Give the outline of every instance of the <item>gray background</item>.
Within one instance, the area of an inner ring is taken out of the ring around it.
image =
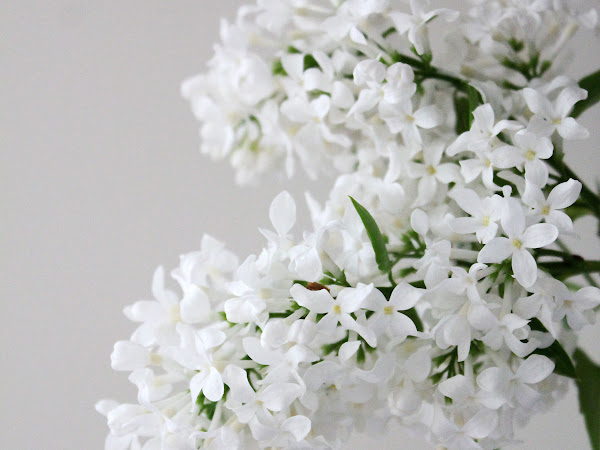
[[[134,402],[136,388],[128,383],[126,374],[111,371],[109,357],[114,341],[127,338],[134,328],[121,314],[123,306],[150,295],[151,274],[157,265],[176,266],[179,254],[198,248],[203,231],[224,240],[243,257],[261,248],[262,239],[256,227],[268,225],[268,207],[273,195],[286,187],[300,200],[305,180],[267,180],[258,188],[236,188],[228,163],[215,163],[199,155],[197,124],[179,94],[179,82],[202,69],[218,37],[219,16],[231,17],[239,1],[79,0],[33,1],[0,2],[2,60],[0,122],[1,132],[0,193],[3,212],[1,224],[1,355],[0,396],[1,420],[0,449],[68,449],[101,448],[107,429],[103,418],[92,409],[96,399],[107,397]],[[528,438],[524,449],[588,448],[583,422],[579,415],[573,389],[551,413],[538,417],[519,435]],[[571,146],[568,158],[586,181],[592,181],[599,167],[599,107],[581,120],[593,133],[591,141]],[[600,67],[598,42],[586,34],[575,43],[581,49],[569,72],[576,78]],[[574,247],[587,256],[598,258],[600,247],[593,235],[593,220],[579,222],[582,237]],[[600,360],[599,326],[584,332],[582,345]],[[381,448],[421,448],[400,434],[391,436]],[[323,179],[312,187],[322,199],[332,179]],[[369,444],[360,438],[349,447],[360,448]],[[307,224],[304,208],[300,221]]]

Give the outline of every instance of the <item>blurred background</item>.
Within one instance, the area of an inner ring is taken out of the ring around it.
[[[1,235],[1,299],[0,408],[1,418],[0,449],[81,449],[102,448],[107,429],[104,417],[94,411],[94,402],[106,397],[135,402],[136,388],[127,381],[127,374],[111,371],[109,356],[115,341],[128,338],[135,327],[122,316],[123,306],[149,296],[153,269],[163,263],[168,270],[178,264],[178,254],[198,249],[203,232],[223,240],[242,257],[259,250],[264,242],[256,228],[268,225],[269,202],[281,189],[288,189],[301,204],[306,182],[301,175],[293,180],[266,179],[259,188],[236,187],[228,163],[210,161],[199,154],[198,125],[178,91],[181,80],[202,70],[218,37],[219,17],[232,18],[241,1],[178,0],[108,0],[0,1],[0,28],[2,52],[0,119],[1,153],[0,172],[2,216]],[[535,418],[519,435],[527,440],[522,449],[589,448],[574,388],[552,412]],[[593,139],[570,147],[567,159],[586,182],[594,184],[600,164],[600,106],[584,115],[581,122],[591,130]],[[599,43],[584,32],[572,47],[578,51],[569,72],[575,79],[600,67]],[[600,245],[591,220],[576,224],[582,238],[570,240],[576,252],[598,259]],[[600,361],[600,325],[585,331],[581,346]],[[379,444],[380,448],[424,448],[424,444],[409,440],[400,432]],[[331,181],[324,179],[309,187],[323,200]],[[348,448],[362,448],[373,444],[368,438],[359,436]],[[300,209],[300,230],[308,223],[306,209]]]

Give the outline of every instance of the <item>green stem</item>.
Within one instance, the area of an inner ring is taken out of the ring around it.
[[[587,273],[600,273],[600,261],[596,260],[593,261],[579,260],[574,259],[568,262],[542,262],[537,265],[542,269],[548,272],[554,277],[563,279]]]
[[[438,68],[412,57],[407,56],[394,51],[389,54],[392,63],[399,62],[412,66],[415,70],[415,76],[425,78],[430,78],[437,79],[449,82],[459,90],[466,93],[467,92],[468,82],[456,76],[442,72]]]
[[[561,239],[557,239],[556,243],[559,248],[568,254],[570,258],[569,260],[572,260],[574,256],[568,247]],[[583,275],[586,280],[591,286],[598,287],[598,285],[590,273],[586,272]]]

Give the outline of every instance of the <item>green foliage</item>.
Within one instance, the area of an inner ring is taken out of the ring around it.
[[[481,95],[478,90],[473,87],[474,86],[469,85],[467,89],[468,98],[469,104],[468,116],[469,130],[474,120],[473,112],[476,108],[484,103]]]
[[[287,76],[287,73],[283,67],[282,63],[280,59],[278,59],[273,62],[272,67],[272,74],[274,75]]]
[[[556,339],[551,346],[543,349],[537,349],[532,353],[543,355],[552,360],[555,364],[554,373],[570,378],[576,378],[576,373],[575,368],[569,356],[559,342]],[[544,325],[536,318],[533,318],[529,324],[533,331],[548,332]]]
[[[454,106],[456,113],[456,121],[455,130],[458,136],[459,135],[465,132],[469,131],[470,128],[468,112],[469,108],[469,100],[467,97],[460,95],[454,95]]]
[[[576,349],[574,356],[577,367],[577,382],[580,410],[584,417],[592,450],[600,450],[600,366],[594,363],[581,349]]]
[[[474,119],[473,112],[476,108],[484,103],[481,95],[472,85],[467,85],[466,92],[466,96],[462,95],[457,92],[454,98],[454,104],[456,115],[456,122],[455,129],[458,135],[470,130],[472,123]]]
[[[571,114],[572,117],[576,118],[582,114],[586,110],[600,101],[600,70],[599,70],[585,77],[579,81],[579,86],[588,91],[588,98],[576,104]]]
[[[319,64],[313,56],[309,54],[308,54],[304,56],[303,66],[303,70],[305,71],[311,68],[320,68]]]
[[[390,271],[392,267],[391,261],[386,247],[385,240],[377,224],[371,214],[361,205],[351,197],[350,198],[362,221],[372,245],[375,253],[375,257],[378,267],[381,272],[386,273]]]

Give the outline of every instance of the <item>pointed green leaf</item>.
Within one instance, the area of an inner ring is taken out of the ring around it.
[[[580,410],[584,417],[592,450],[600,450],[600,366],[594,363],[581,349],[576,349],[574,356],[577,366],[577,382]]]
[[[549,347],[542,349],[536,349],[533,353],[545,356],[552,360],[555,364],[554,373],[570,378],[576,378],[576,373],[575,368],[571,359],[558,340],[556,340]],[[536,318],[533,318],[529,324],[530,328],[535,331],[548,332],[544,325]]]
[[[458,135],[470,130],[474,118],[472,113],[476,108],[484,103],[481,95],[477,89],[470,85],[466,85],[466,96],[457,93],[454,98],[454,104],[456,115],[456,122],[455,129]]]
[[[350,198],[364,225],[368,236],[370,240],[375,253],[375,257],[378,267],[381,272],[386,273],[391,270],[391,263],[385,243],[385,240],[381,233],[377,224],[371,214],[361,205],[351,197]]]
[[[579,81],[579,86],[588,91],[588,98],[576,104],[571,114],[571,117],[576,118],[582,114],[586,110],[595,104],[600,101],[600,70],[599,70],[585,77]]]
[[[469,101],[467,97],[455,95],[454,100],[454,106],[456,115],[456,119],[455,132],[459,135],[469,130]]]
[[[469,112],[468,116],[469,130],[471,126],[474,119],[473,112],[476,108],[480,106],[484,103],[481,95],[478,90],[473,87],[474,86],[469,85],[467,89],[469,104]]]

